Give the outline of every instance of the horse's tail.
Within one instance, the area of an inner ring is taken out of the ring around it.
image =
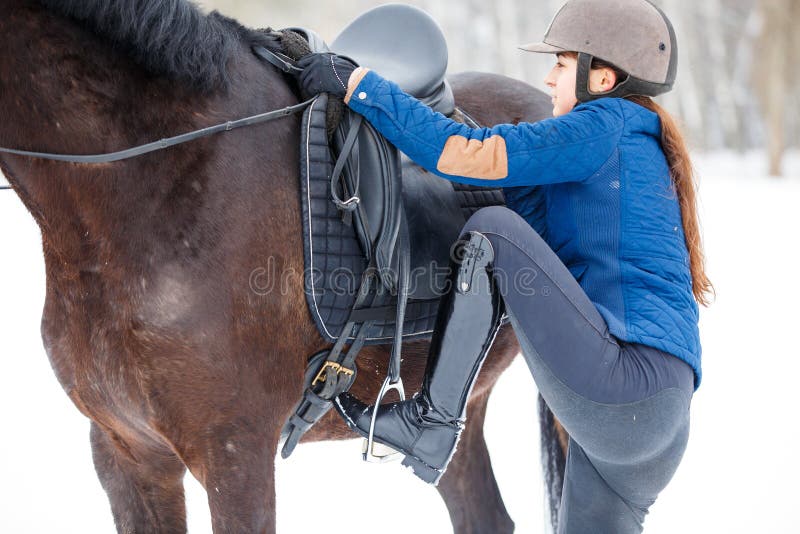
[[[540,428],[541,450],[542,467],[547,495],[549,518],[554,534],[558,529],[558,513],[561,500],[565,467],[565,454],[560,442],[553,414],[540,394],[538,400],[538,408]]]

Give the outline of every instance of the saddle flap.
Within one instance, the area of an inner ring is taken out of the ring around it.
[[[409,298],[420,300],[427,299],[439,299],[444,293],[446,287],[451,248],[459,236],[466,219],[452,184],[428,172],[403,155],[402,159],[403,179],[403,209],[408,224],[411,256]]]
[[[363,310],[370,320],[381,314],[364,343],[369,344],[394,342],[400,320],[403,339],[416,339],[430,335],[435,322],[439,299],[445,287],[450,248],[470,215],[483,206],[504,204],[502,191],[447,182],[415,165],[390,146],[395,163],[377,162],[378,168],[393,170],[389,175],[364,171],[369,160],[373,169],[382,149],[375,145],[379,138],[357,144],[357,163],[348,161],[347,168],[361,171],[357,189],[351,175],[342,175],[338,187],[345,180],[347,189],[336,192],[345,200],[358,191],[358,208],[366,215],[363,220],[378,225],[375,232],[362,227],[363,236],[357,237],[356,212],[350,225],[343,220],[342,213],[332,199],[333,156],[325,125],[327,97],[324,93],[307,108],[303,117],[301,135],[301,203],[303,227],[304,277],[308,307],[321,336],[329,342],[336,342],[343,333],[350,339],[356,335],[343,331],[346,324],[353,316],[360,281],[370,261],[364,257],[375,253],[375,263],[388,271],[390,280],[382,279],[381,286],[394,290],[401,254],[410,259],[408,303],[403,319],[397,316],[391,299],[377,308]],[[411,238],[400,239],[398,233],[404,220]],[[385,239],[379,236],[379,228],[386,229]],[[395,166],[402,163],[402,175]],[[374,152],[369,158],[361,151]]]
[[[343,179],[347,190],[344,194],[357,196],[359,200],[353,219],[353,225],[359,242],[366,257],[370,259],[374,256],[381,280],[386,288],[394,292],[397,288],[396,270],[392,267],[397,265],[396,251],[397,237],[402,215],[401,195],[402,187],[398,150],[388,143],[372,126],[365,122],[361,126],[356,143],[344,168]],[[352,112],[348,112],[335,133],[333,141],[337,154],[342,147],[351,123]]]

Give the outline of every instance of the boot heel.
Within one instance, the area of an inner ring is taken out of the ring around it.
[[[402,462],[403,466],[411,467],[415,475],[424,481],[435,486],[436,486],[444,473],[429,466],[411,456],[405,456]]]

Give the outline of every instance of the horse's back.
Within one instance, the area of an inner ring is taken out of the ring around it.
[[[488,126],[505,123],[534,122],[552,117],[552,108],[550,98],[547,94],[523,81],[497,74],[471,71],[449,75],[448,80],[453,89],[457,106],[465,111],[481,125]]]

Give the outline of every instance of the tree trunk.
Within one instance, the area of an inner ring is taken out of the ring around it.
[[[795,0],[761,0],[760,6],[763,19],[760,48],[762,52],[756,73],[758,78],[757,82],[763,106],[767,139],[767,149],[770,175],[779,177],[782,173],[781,165],[785,146],[785,130],[788,99],[790,68],[789,57],[791,42],[791,20],[788,16]]]

